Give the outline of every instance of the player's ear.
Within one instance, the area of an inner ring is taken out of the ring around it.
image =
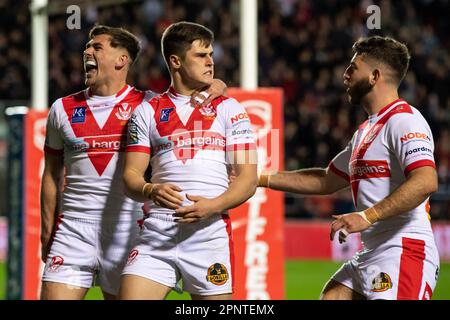
[[[380,79],[381,73],[382,72],[378,69],[374,69],[371,73],[369,81],[372,86],[376,84],[376,82]]]
[[[124,54],[121,54],[116,60],[116,64],[115,64],[117,69],[120,69],[127,65],[129,62],[130,61],[128,55]]]
[[[169,59],[169,63],[172,68],[176,70],[180,68],[181,66],[181,60],[179,56],[172,54],[174,55],[170,55]]]

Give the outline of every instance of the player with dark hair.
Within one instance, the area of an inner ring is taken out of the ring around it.
[[[195,109],[191,108],[189,97],[193,91],[211,83],[214,74],[213,49],[213,33],[208,29],[195,23],[179,22],[168,27],[162,37],[162,51],[171,75],[172,85],[167,92],[137,107],[130,121],[128,142],[124,174],[124,181],[130,195],[138,201],[146,201],[144,222],[138,242],[131,252],[123,272],[119,298],[125,299],[164,299],[171,289],[182,279],[184,288],[195,299],[230,299],[233,289],[233,248],[230,219],[227,210],[241,204],[254,194],[257,182],[255,145],[248,116],[236,121],[238,114],[245,114],[245,109],[233,98],[217,97],[209,106]],[[235,180],[229,186],[227,168],[231,164],[237,173]],[[152,168],[152,180],[148,184],[144,179],[145,170],[150,163]]]
[[[82,299],[96,278],[106,299],[114,299],[118,292],[121,272],[132,243],[138,231],[137,222],[140,205],[124,195],[122,176],[128,121],[137,104],[154,96],[153,91],[141,92],[126,83],[128,71],[137,58],[140,50],[139,40],[125,29],[105,26],[96,26],[89,32],[89,40],[83,53],[86,89],[82,91],[57,100],[52,106],[48,116],[45,149],[45,166],[42,178],[41,199],[41,235],[42,259],[46,264],[42,279],[41,299]],[[223,83],[218,80],[217,86],[219,94],[223,94]]]

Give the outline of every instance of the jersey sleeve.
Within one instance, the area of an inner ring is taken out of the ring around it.
[[[233,98],[229,98],[223,102],[226,116],[225,124],[226,130],[226,151],[249,150],[257,150],[249,116],[246,112],[244,107]]]
[[[148,102],[144,102],[139,105],[136,108],[133,112],[128,123],[127,145],[126,150],[128,152],[141,152],[150,154],[151,152],[150,134],[151,122],[152,113],[151,112],[152,108]]]
[[[350,182],[350,179],[349,164],[352,152],[352,147],[354,139],[355,139],[356,133],[355,133],[354,137],[340,153],[336,155],[330,163],[328,167],[328,169],[338,176],[339,176],[349,182]]]
[[[58,110],[62,109],[62,105],[61,100],[57,100],[52,105],[48,114],[46,126],[46,134],[44,150],[47,154],[48,153],[55,155],[62,155],[64,151],[64,142],[60,131],[61,125],[61,120],[59,116]]]
[[[421,115],[415,114],[400,114],[390,125],[388,138],[389,148],[394,152],[405,175],[405,176],[415,169],[424,166],[429,166],[436,167],[433,154],[434,152],[434,143],[431,130],[427,122]]]

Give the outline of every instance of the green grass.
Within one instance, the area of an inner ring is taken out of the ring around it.
[[[291,260],[286,262],[285,266],[286,300],[317,300],[323,286],[330,276],[337,270],[341,263],[337,263],[328,261],[309,261]],[[442,263],[438,283],[433,295],[433,300],[450,300],[450,263]],[[0,300],[5,299],[6,267],[5,263],[0,263]],[[103,299],[99,287],[94,287],[88,293],[86,299],[93,300]],[[167,299],[176,300],[182,300],[189,299],[189,296],[186,292],[181,295],[175,292],[171,292]]]

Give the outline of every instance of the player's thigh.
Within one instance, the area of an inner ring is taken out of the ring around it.
[[[364,292],[369,300],[383,299],[386,300],[408,299],[416,300],[431,297],[436,281],[436,271],[440,262],[434,251],[434,241],[427,239],[420,239],[403,236],[398,236],[387,241],[371,252],[371,256],[365,260],[365,267],[360,270],[363,279]]]
[[[97,258],[96,237],[96,226],[92,223],[64,217],[61,222],[53,240],[43,273],[42,282],[60,283],[72,288],[80,287],[85,288],[90,288],[93,282]]]
[[[130,293],[128,289],[133,287],[133,285],[146,287],[148,286],[155,287],[159,290],[154,296],[150,296],[150,299],[163,299],[167,293],[167,288],[175,288],[180,277],[176,262],[177,256],[177,250],[176,223],[166,218],[151,217],[146,220],[144,228],[140,234],[136,244],[130,252],[124,268],[122,274],[121,286],[126,286],[121,290],[123,298],[132,299],[149,299],[148,294],[143,292],[141,297],[139,290]],[[133,279],[143,279],[142,283]]]
[[[330,279],[324,287],[320,296],[320,300],[365,300],[365,297],[358,293],[352,289],[332,279]]]
[[[122,222],[111,225],[106,225],[101,227],[99,241],[101,242],[97,245],[101,248],[102,253],[99,258],[99,269],[96,284],[100,286],[105,297],[113,297],[118,295],[121,278],[121,274],[125,265],[128,256],[136,239],[138,232],[138,225],[133,221]]]
[[[122,276],[121,285],[119,293],[119,300],[161,300],[165,298],[172,288],[152,280],[136,275],[126,274]]]
[[[83,300],[87,292],[88,288],[85,288],[68,285],[64,283],[61,283],[44,281],[42,284],[41,293],[41,300]]]
[[[207,220],[184,226],[182,231],[184,235],[189,235],[183,242],[179,244],[178,259],[178,264],[183,280],[183,284],[184,290],[195,296],[203,296],[225,295],[233,293],[233,258],[234,254],[231,236],[227,231],[231,229],[227,227],[228,220],[217,216],[215,219]]]

